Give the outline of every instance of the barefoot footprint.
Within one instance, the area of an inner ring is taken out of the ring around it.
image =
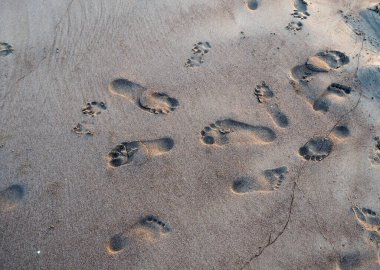
[[[259,103],[265,103],[267,104],[266,108],[268,113],[274,122],[278,127],[285,128],[289,125],[289,120],[287,116],[287,115],[282,112],[277,104],[271,104],[270,101],[274,96],[274,93],[267,83],[264,81],[262,81],[261,85],[257,85],[255,89],[255,94]]]
[[[305,158],[303,159],[314,161],[320,161],[327,157],[330,153],[331,153],[333,145],[332,141],[328,138],[317,137],[311,139],[303,146],[299,149],[299,154]]]
[[[88,115],[93,117],[100,114],[101,112],[99,109],[104,110],[108,109],[107,108],[106,104],[103,102],[91,101],[93,102],[88,102],[85,107],[82,108],[82,112],[84,115]],[[98,109],[96,109],[97,107]]]
[[[172,231],[170,224],[162,219],[155,215],[148,215],[140,220],[137,224],[134,225],[129,229],[123,232],[116,234],[110,238],[107,248],[108,252],[112,254],[117,254],[124,250],[133,244],[136,240],[141,239],[150,242],[154,242]]]
[[[294,11],[291,15],[296,18],[305,19],[310,15],[308,11],[308,2],[305,0],[294,0]]]
[[[160,113],[165,114],[169,113],[175,110],[179,105],[178,100],[167,95],[168,94],[157,92],[150,92],[144,87],[136,83],[130,81],[126,79],[115,79],[110,83],[109,87],[109,91],[112,93],[123,97],[134,103],[142,109],[156,114]]]
[[[380,245],[380,217],[377,213],[372,210],[367,208],[363,208],[353,207],[352,209],[358,222],[368,233],[368,237],[370,241],[376,245]]]
[[[204,61],[203,59],[205,54],[206,54],[210,51],[211,47],[210,43],[206,41],[207,42],[199,42],[195,44],[194,45],[192,49],[192,55],[187,59],[185,63],[185,67],[199,67]]]
[[[258,0],[248,0],[247,2],[247,6],[249,10],[256,10],[258,7]]]
[[[263,177],[256,179],[252,177],[240,177],[233,182],[231,188],[232,191],[237,194],[243,194],[251,192],[255,192],[272,191],[279,189],[285,180],[289,169],[285,166],[283,166],[278,168],[265,170],[263,173]]]
[[[325,51],[317,53],[315,56],[309,57],[309,58],[306,63],[306,67],[312,71],[319,72],[327,72],[333,69],[337,69],[340,67],[349,63],[349,57],[343,53],[339,51]]]
[[[25,195],[25,190],[24,186],[17,184],[10,186],[4,190],[0,191],[0,210],[4,211],[13,208],[19,204],[24,197]]]
[[[380,165],[380,139],[379,137],[375,137],[374,139],[376,142],[376,146],[374,150],[370,153],[369,157],[372,164],[376,166]]]
[[[212,145],[212,144],[220,146],[225,145],[231,142],[236,142],[243,143],[247,142],[252,143],[269,143],[275,140],[276,136],[275,132],[271,129],[267,127],[263,126],[255,126],[251,125],[231,119],[223,119],[225,120],[220,120],[204,128],[201,132],[202,139],[201,137],[202,142],[208,145]]]
[[[332,83],[322,95],[321,97],[320,97],[314,102],[313,107],[314,110],[319,111],[328,112],[331,105],[333,101],[338,102],[351,93],[352,89],[350,87],[336,83]]]
[[[7,44],[9,43],[0,42],[0,56],[6,56],[10,54],[14,51],[11,45]]]
[[[320,52],[313,56],[308,58],[307,62],[305,64],[296,66],[291,69],[291,76],[290,74],[292,84],[298,92],[297,85],[300,82],[305,84],[309,82],[311,77],[316,74],[320,72],[327,72],[331,70],[334,70],[349,63],[349,57],[343,53],[339,51],[323,51],[325,52]]]
[[[316,137],[311,139],[303,146],[299,149],[299,153],[304,159],[314,161],[320,161],[327,157],[331,153],[334,144],[333,141],[338,142],[345,139],[351,135],[350,129],[345,125],[337,125],[332,129],[330,133],[330,137]]]
[[[109,163],[112,167],[118,167],[127,164],[141,165],[145,163],[153,157],[164,154],[170,151],[174,146],[174,140],[168,137],[154,140],[138,141],[124,142],[116,146],[108,155]]]

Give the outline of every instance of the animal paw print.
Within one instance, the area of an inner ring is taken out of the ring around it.
[[[206,54],[210,51],[211,47],[210,43],[208,42],[199,42],[195,44],[194,45],[192,49],[192,56],[186,60],[185,67],[197,67],[201,65],[204,61],[203,59],[205,54]]]

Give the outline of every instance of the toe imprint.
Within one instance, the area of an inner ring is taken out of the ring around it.
[[[221,146],[229,143],[233,141],[238,142],[265,143],[273,142],[276,138],[276,135],[274,131],[268,127],[260,126],[255,126],[234,120],[230,119],[223,119],[225,120],[220,120],[204,128],[201,132],[202,142],[208,145],[213,144]],[[235,135],[234,139],[231,138],[232,134],[236,134]],[[246,134],[245,138],[241,138]]]
[[[333,145],[332,141],[328,138],[323,138],[317,137],[319,138],[314,138],[309,140],[306,144],[299,149],[299,154],[305,158],[303,159],[314,161],[320,161],[327,157],[331,152],[332,150]]]

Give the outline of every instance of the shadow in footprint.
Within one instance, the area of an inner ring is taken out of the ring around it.
[[[170,151],[174,146],[174,140],[168,137],[154,140],[138,141],[124,142],[116,146],[108,155],[109,159],[109,164],[113,167],[118,167],[127,164],[141,165],[145,163],[153,157],[164,154]]]
[[[107,248],[108,252],[112,254],[117,254],[129,247],[133,247],[136,241],[142,240],[146,241],[150,243],[154,242],[158,240],[165,235],[171,232],[172,228],[170,224],[162,219],[155,215],[149,215],[142,218],[138,223],[134,225],[129,229],[123,232],[116,234],[110,238]]]
[[[247,2],[247,6],[249,10],[256,10],[258,8],[259,2],[258,0],[248,0]]]
[[[262,126],[255,126],[251,125],[231,119],[223,119],[225,120],[220,120],[204,128],[201,132],[202,140],[204,144],[211,145],[218,145],[220,146],[225,145],[231,142],[242,143],[268,143],[272,142],[276,139],[276,135],[274,131],[268,127]]]
[[[278,168],[265,170],[263,173],[263,177],[256,179],[252,177],[240,177],[233,181],[231,188],[232,191],[237,194],[243,194],[253,192],[258,192],[271,191],[278,190],[282,185],[285,180],[288,173],[288,168],[285,166],[283,166]]]
[[[338,102],[343,98],[350,94],[352,90],[351,87],[335,83],[332,83],[322,95],[321,97],[320,97],[314,102],[313,107],[314,110],[319,111],[328,112],[332,103],[334,102]]]
[[[10,186],[4,190],[0,191],[0,210],[7,210],[13,208],[18,205],[25,195],[25,190],[24,186],[16,184]]]
[[[179,103],[177,99],[171,97],[164,93],[158,92],[150,92],[144,87],[138,84],[133,82],[126,79],[115,79],[110,83],[109,87],[109,91],[114,94],[121,96],[132,102],[144,110],[157,114],[161,113],[164,114],[170,113],[170,112],[175,110],[179,105]]]
[[[339,51],[322,51],[324,52],[319,52],[315,55],[309,58],[306,63],[306,67],[312,71],[319,72],[327,72],[333,69],[337,69],[340,67],[349,63],[349,57],[343,53]]]
[[[7,44],[9,43],[0,42],[0,56],[6,56],[10,54],[14,51],[11,45]]]
[[[317,138],[310,139],[306,144],[299,149],[299,154],[307,160],[316,161],[320,161],[327,157],[331,152],[332,151],[333,145],[332,141],[328,138],[317,137]]]
[[[273,104],[268,106],[267,110],[270,116],[274,122],[278,127],[285,128],[289,126],[289,120],[286,114],[283,113],[279,108],[277,104]]]
[[[296,18],[305,19],[310,15],[308,11],[308,5],[307,1],[303,0],[294,0],[294,11],[291,15]]]

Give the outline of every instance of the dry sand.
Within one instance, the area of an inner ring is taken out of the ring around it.
[[[2,0],[0,12],[0,245],[0,269],[380,269],[380,210],[380,97],[380,2],[364,0],[238,0],[84,1]]]

